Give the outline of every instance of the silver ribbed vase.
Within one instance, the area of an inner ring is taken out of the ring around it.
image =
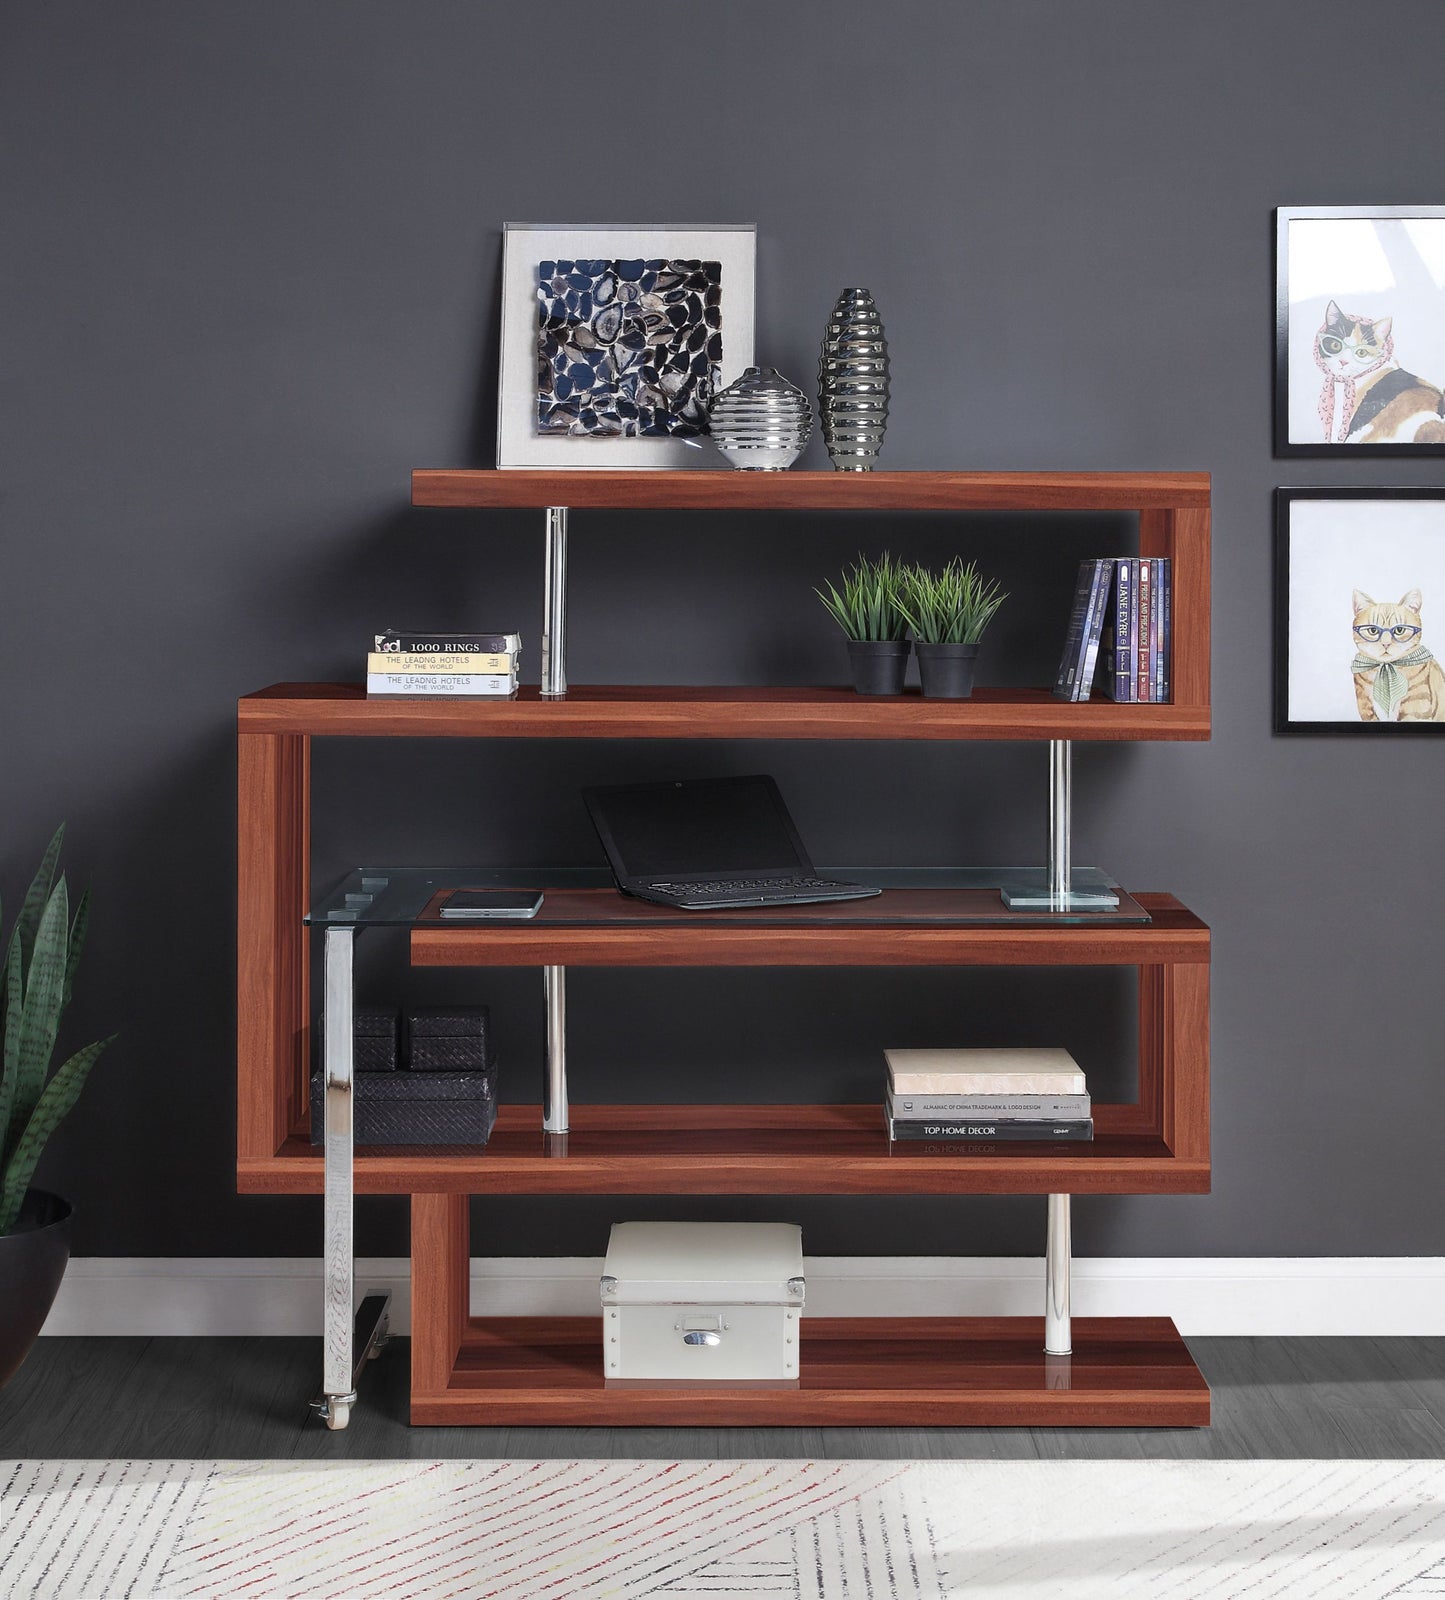
[[[889,384],[889,358],[882,322],[870,292],[860,288],[846,288],[838,298],[830,317],[822,345],[819,368],[819,405],[825,445],[837,470],[871,471],[882,445],[888,414]]]
[[[786,469],[801,453],[811,436],[813,424],[811,407],[806,395],[772,368],[748,367],[738,379],[715,396],[709,408],[709,431],[717,447],[733,467],[744,470],[779,471]]]

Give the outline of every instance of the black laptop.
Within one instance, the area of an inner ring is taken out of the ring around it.
[[[817,876],[774,780],[768,775],[655,784],[597,787],[583,790],[584,801],[606,851],[616,883],[624,893],[669,906],[696,910],[814,903],[864,898],[879,894],[878,889]]]

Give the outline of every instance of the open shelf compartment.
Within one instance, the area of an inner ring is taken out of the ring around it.
[[[1209,929],[1172,895],[1144,892],[1123,898],[1148,921],[1084,919],[958,924],[890,919],[885,900],[792,908],[764,922],[755,911],[694,918],[592,887],[559,891],[552,921],[439,926],[424,914],[439,898],[426,869],[411,869],[408,882],[391,884],[355,916],[410,927],[412,961],[425,966],[980,966],[1137,966],[1139,973],[1138,1086],[1134,1103],[1096,1106],[1094,1141],[997,1145],[890,1142],[883,1129],[881,1105],[574,1105],[568,1135],[546,1135],[539,1105],[504,1104],[486,1147],[360,1148],[355,1155],[354,1182],[359,1193],[743,1194],[1198,1193],[1209,1191],[1208,1068]],[[238,1188],[251,1193],[322,1193],[322,1159],[306,1139],[308,1035],[295,1037],[284,1095],[272,1097],[270,1125],[238,1152]],[[917,887],[898,893],[946,907],[979,891]],[[324,898],[314,916],[322,925],[344,894]]]
[[[412,1201],[413,1318],[411,1419],[415,1424],[626,1426],[1204,1426],[1210,1418],[1209,1388],[1169,1319],[1073,1319],[1071,1356],[1045,1356],[1043,1318],[802,1318],[800,1376],[797,1387],[695,1386],[659,1388],[607,1387],[602,1373],[602,1314],[595,1317],[489,1318],[472,1316],[469,1303],[469,1234],[466,1196],[426,1194]]]

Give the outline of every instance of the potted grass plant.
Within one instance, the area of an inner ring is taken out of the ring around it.
[[[49,1137],[76,1102],[91,1069],[110,1039],[88,1044],[51,1071],[51,1062],[61,1020],[68,1004],[87,926],[89,898],[87,890],[71,915],[66,879],[56,874],[64,831],[63,824],[51,841],[9,934],[0,986],[0,1038],[3,1042],[3,1066],[0,1070],[0,1386],[4,1385],[24,1361],[54,1301],[69,1258],[71,1206],[57,1195],[31,1187],[31,1179]]]
[[[955,558],[938,572],[916,565],[902,568],[895,597],[895,605],[913,632],[924,696],[934,698],[968,698],[973,691],[976,660],[982,635],[1007,596],[996,583],[983,580],[974,563]]]
[[[845,634],[854,686],[858,693],[872,695],[900,695],[903,691],[910,645],[907,636],[908,623],[897,606],[897,595],[903,567],[885,551],[875,562],[862,555],[841,576],[841,589],[830,582],[825,590],[814,591]]]

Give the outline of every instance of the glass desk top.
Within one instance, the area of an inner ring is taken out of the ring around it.
[[[619,894],[606,868],[515,868],[495,867],[363,867],[352,872],[317,901],[304,920],[311,926],[493,928],[510,926],[593,927],[628,921],[695,926],[710,921],[745,926],[891,926],[911,924],[938,926],[1143,926],[1151,923],[1150,913],[1097,867],[1075,867],[1071,878],[1074,891],[1109,890],[1118,896],[1118,906],[1105,909],[1009,909],[1000,891],[1044,890],[1045,870],[1037,867],[897,868],[819,867],[819,874],[881,888],[882,894],[865,900],[694,912],[653,904]],[[529,919],[473,919],[441,916],[440,904],[452,889],[538,889],[545,897],[538,915]]]

